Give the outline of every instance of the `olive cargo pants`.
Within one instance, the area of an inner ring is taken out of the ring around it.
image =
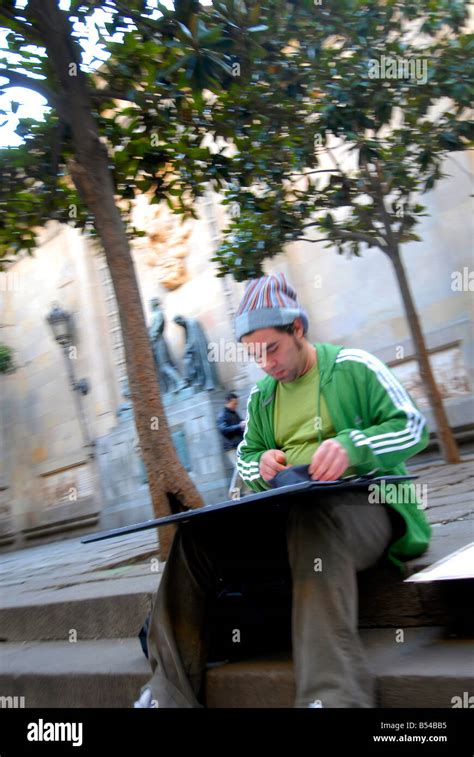
[[[316,701],[324,707],[374,707],[374,687],[358,632],[358,605],[357,572],[372,566],[384,555],[392,539],[392,521],[387,509],[381,504],[367,504],[367,492],[344,492],[344,494],[327,493],[316,500],[258,512],[258,505],[250,517],[239,517],[238,508],[222,518],[195,519],[181,525],[175,536],[154,603],[148,634],[148,652],[153,675],[142,691],[149,688],[156,707],[203,707],[200,695],[209,649],[209,603],[222,586],[222,576],[240,569],[247,579],[258,581],[268,579],[271,575],[288,576],[291,590],[291,630],[296,692],[295,707],[306,707]]]

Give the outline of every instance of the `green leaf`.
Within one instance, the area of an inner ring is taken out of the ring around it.
[[[441,145],[448,150],[456,151],[464,148],[463,144],[460,140],[457,135],[451,132],[444,131],[440,135],[439,140]]]

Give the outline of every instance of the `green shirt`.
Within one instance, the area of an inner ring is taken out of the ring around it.
[[[324,440],[336,435],[323,395],[320,395],[320,418],[317,414],[317,399],[319,391],[320,373],[317,362],[311,369],[294,381],[286,383],[278,382],[276,392],[274,411],[274,431],[277,448],[282,450],[286,455],[286,465],[300,465],[309,464],[319,444],[319,439]]]

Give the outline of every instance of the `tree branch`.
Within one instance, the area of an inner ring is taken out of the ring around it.
[[[139,101],[143,105],[143,100],[147,100],[152,102],[155,104],[161,104],[163,97],[149,93],[145,90],[134,90],[134,96],[133,98],[122,91],[106,87],[101,89],[93,89],[89,88],[89,93],[91,98],[97,100],[112,99],[121,100],[135,104],[139,109],[140,107]],[[207,122],[202,124],[208,126]]]
[[[119,14],[126,18],[131,19],[136,24],[138,29],[145,27],[156,34],[159,31],[155,20],[149,17],[143,16],[135,11],[128,8],[117,0],[110,0],[112,1],[106,4],[110,7],[112,4],[116,8]]]
[[[371,247],[376,246],[382,247],[383,246],[378,239],[375,239],[369,235],[361,232],[353,231],[346,231],[336,228],[334,231],[334,235],[341,239],[343,241],[359,241],[366,244]]]
[[[393,231],[391,221],[385,206],[382,184],[382,179],[380,165],[377,160],[376,165],[377,176],[375,180],[366,164],[365,170],[374,192],[374,199],[380,212],[382,222],[385,229],[385,237],[386,245],[388,250],[396,249],[398,246],[396,238]]]
[[[333,154],[334,148],[325,148],[327,149],[327,153],[333,162],[335,166],[336,171],[338,172],[344,177],[349,178],[346,176],[348,175],[343,172],[340,164],[336,156]]]
[[[394,239],[395,239],[398,246],[400,243],[404,232],[407,227],[407,217],[403,211],[400,221],[397,228],[394,227],[393,230]],[[403,205],[409,206],[410,201],[410,193],[404,199]]]
[[[384,250],[385,246],[378,239],[370,236],[370,235],[355,231],[345,231],[335,226],[330,232],[343,241],[359,241],[368,245],[369,246],[377,246]],[[310,228],[318,225],[317,222],[313,222],[303,225],[302,229]],[[306,241],[326,241],[326,239],[309,240],[302,238]],[[332,237],[327,240],[328,241],[335,241],[333,237]]]
[[[127,102],[131,102],[135,103],[135,100],[134,100],[121,91],[107,88],[102,89],[90,90],[90,95],[92,99],[97,100],[108,100],[106,99],[122,100]]]
[[[297,173],[291,173],[287,175],[290,177],[295,177],[300,176],[304,177],[320,173],[325,173],[327,172],[332,173],[336,173],[340,172],[336,169],[319,169],[313,171]]]
[[[47,99],[51,103],[53,107],[57,106],[58,98],[46,84],[44,80],[40,80],[31,78],[26,75],[16,71],[11,71],[5,68],[0,68],[0,78],[6,78],[9,80],[9,84],[0,85],[1,90],[9,86],[15,86],[24,87],[37,92]]]
[[[0,8],[0,20],[2,17],[19,26],[21,30],[26,42],[38,42],[42,47],[42,41],[39,35],[35,30],[33,25],[29,25],[26,21],[19,18],[13,13],[4,8]]]
[[[335,241],[329,238],[326,238],[310,239],[306,237],[297,237],[289,241],[303,241],[311,243],[314,243],[326,241],[334,242]]]

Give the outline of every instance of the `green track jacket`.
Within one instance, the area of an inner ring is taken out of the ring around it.
[[[320,374],[320,391],[323,395],[336,433],[335,439],[343,445],[348,454],[351,467],[355,467],[358,475],[399,475],[408,473],[403,462],[424,448],[429,438],[426,421],[407,392],[387,367],[376,357],[365,351],[328,344],[316,343],[316,348]],[[264,451],[276,448],[273,429],[273,414],[277,381],[269,375],[252,387],[247,406],[246,430],[238,449],[237,466],[241,477],[252,490],[260,491],[270,488],[259,474],[259,461]],[[431,529],[415,497],[412,484],[403,484],[392,488],[391,496],[386,496],[385,502],[402,516],[406,525],[406,532],[391,545],[388,554],[391,561],[400,567],[403,561],[419,556],[428,548]],[[317,415],[319,415],[320,400],[317,396]]]

